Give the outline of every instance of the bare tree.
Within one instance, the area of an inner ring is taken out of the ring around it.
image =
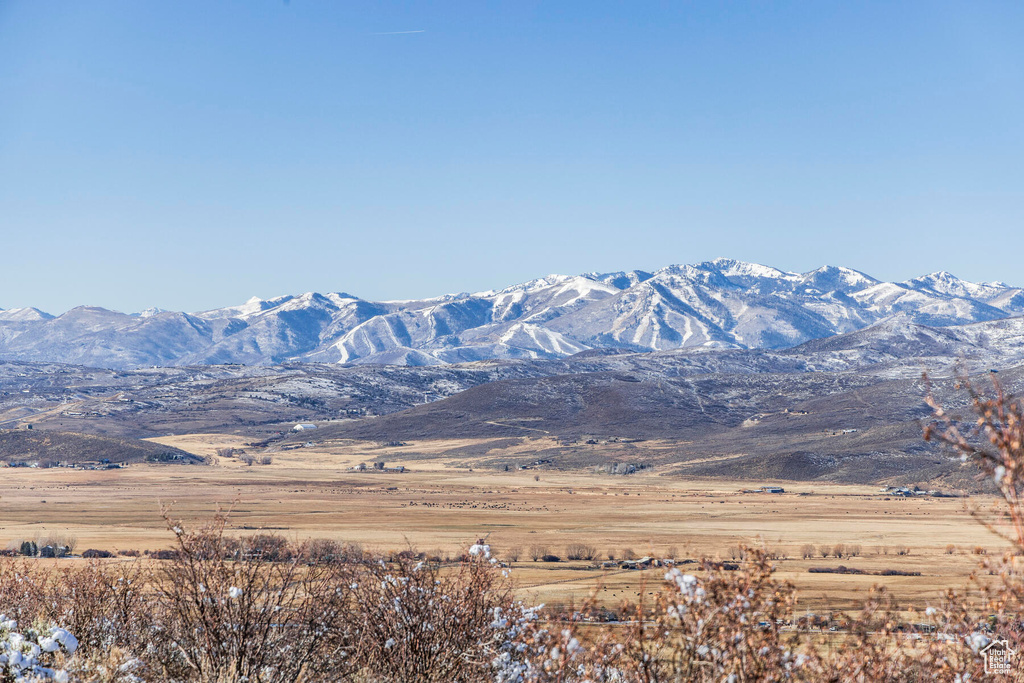
[[[592,560],[596,558],[598,554],[598,550],[595,546],[582,543],[572,543],[567,545],[566,550],[566,558],[569,560]]]

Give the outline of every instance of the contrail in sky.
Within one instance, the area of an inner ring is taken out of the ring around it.
[[[406,31],[377,32],[375,32],[370,35],[391,35],[408,34],[423,33],[427,31],[423,30],[408,30]]]

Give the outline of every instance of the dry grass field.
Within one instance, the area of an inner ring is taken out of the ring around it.
[[[781,482],[786,494],[740,493],[753,483],[718,480],[681,480],[655,471],[626,476],[538,469],[505,471],[446,454],[474,446],[472,441],[424,443],[388,448],[352,443],[275,452],[270,465],[252,465],[216,455],[219,448],[242,448],[244,439],[231,435],[189,435],[161,438],[159,442],[213,458],[213,466],[139,464],[112,471],[12,468],[0,470],[0,545],[55,533],[77,536],[78,549],[156,549],[170,546],[171,536],[161,515],[161,505],[184,521],[201,522],[219,509],[231,509],[230,526],[239,533],[268,529],[292,539],[321,537],[362,544],[367,550],[386,551],[411,547],[431,554],[454,555],[485,536],[499,558],[519,552],[514,575],[523,595],[550,605],[584,601],[595,589],[598,602],[611,605],[658,587],[663,570],[600,569],[598,561],[630,555],[691,559],[708,556],[730,561],[740,544],[763,545],[780,554],[778,573],[798,586],[802,608],[817,612],[854,608],[872,585],[885,584],[904,605],[927,606],[946,587],[962,588],[978,563],[975,547],[997,554],[1009,546],[970,515],[968,509],[989,510],[995,498],[896,498],[879,493],[877,487]],[[808,573],[810,567],[835,567],[841,564],[870,572],[892,569],[922,573],[918,576],[847,575]],[[584,543],[598,549],[597,561],[565,561],[567,544]],[[405,473],[351,471],[353,464],[378,461],[407,467]],[[822,558],[818,549],[837,544],[861,547],[857,557]],[[532,561],[531,547],[561,556],[556,564]],[[815,558],[800,557],[807,544],[817,549]]]

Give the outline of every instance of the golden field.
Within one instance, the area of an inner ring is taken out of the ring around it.
[[[894,498],[869,487],[808,483],[678,479],[651,472],[625,476],[539,469],[504,472],[444,455],[469,441],[425,443],[391,448],[344,443],[272,453],[273,464],[252,466],[216,455],[218,447],[242,447],[244,439],[231,435],[184,435],[158,440],[213,459],[213,466],[137,465],[111,471],[11,468],[0,469],[0,545],[55,533],[76,536],[78,553],[87,548],[150,550],[169,547],[172,539],[160,510],[166,506],[174,518],[198,524],[220,509],[230,509],[230,527],[241,534],[263,528],[296,540],[317,536],[361,544],[370,551],[411,549],[452,556],[484,536],[500,559],[519,547],[514,576],[524,596],[550,604],[580,603],[595,591],[598,602],[610,605],[657,588],[664,570],[635,571],[594,567],[600,562],[533,562],[529,550],[534,545],[564,558],[567,544],[582,543],[597,547],[600,561],[632,551],[637,556],[732,559],[739,544],[763,545],[779,554],[778,575],[798,586],[801,609],[819,612],[854,608],[872,585],[886,585],[904,606],[927,606],[945,587],[962,588],[978,563],[975,547],[997,555],[1009,545],[971,516],[972,509],[991,519],[995,498]],[[830,546],[839,543],[861,546],[859,557],[802,559],[803,545]],[[809,568],[841,565],[873,572],[889,569],[921,572],[921,576],[811,574]],[[354,464],[379,460],[409,468],[405,473],[350,471]],[[740,493],[744,489],[775,483],[785,486],[786,494]],[[910,555],[895,554],[903,546]]]

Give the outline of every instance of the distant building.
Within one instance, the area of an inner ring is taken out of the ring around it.
[[[778,494],[785,493],[784,487],[774,486],[764,486],[759,489],[765,493]]]
[[[318,428],[315,424],[305,423],[300,423],[293,426],[293,431],[297,431],[314,430]]]

